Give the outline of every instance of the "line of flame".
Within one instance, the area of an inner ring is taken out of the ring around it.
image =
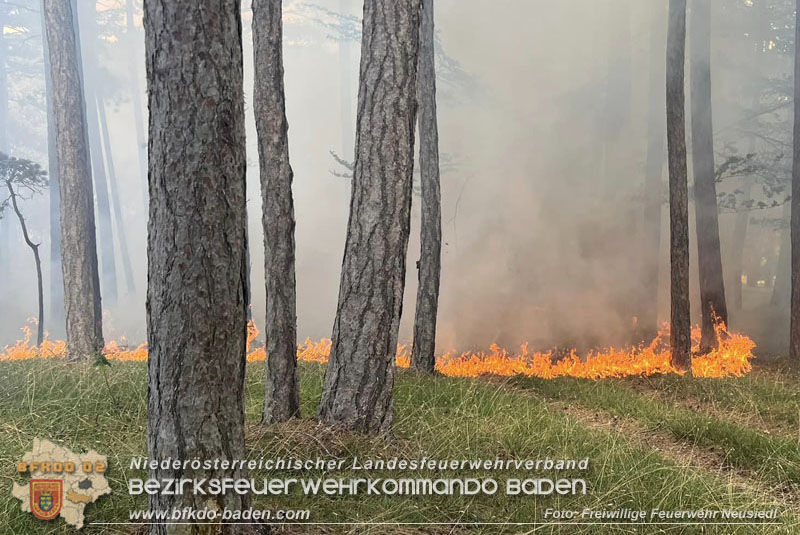
[[[666,327],[650,344],[620,349],[612,348],[590,352],[582,357],[574,350],[559,358],[554,352],[530,352],[526,343],[515,353],[511,353],[495,344],[491,345],[488,352],[447,353],[437,358],[436,370],[443,375],[457,377],[477,377],[488,374],[504,376],[521,375],[549,378],[567,376],[593,379],[675,373],[675,369],[670,364],[670,350],[667,344],[668,330]],[[755,344],[750,338],[742,334],[728,332],[721,323],[717,328],[718,348],[706,354],[693,357],[692,367],[694,376],[708,378],[742,376],[752,369],[751,361]],[[47,337],[39,347],[31,343],[32,328],[25,325],[22,339],[10,346],[6,346],[0,354],[0,362],[36,358],[64,358],[67,344],[62,340],[51,341]],[[317,342],[307,339],[298,346],[297,355],[299,361],[323,363],[327,362],[332,342],[327,338]],[[108,359],[123,361],[147,361],[147,344],[142,344],[135,348],[113,341],[105,345],[104,352]],[[266,353],[264,347],[250,348],[260,332],[252,321],[248,324],[247,361],[253,362],[266,360]],[[408,346],[402,345],[397,349],[396,362],[398,367],[407,368],[410,364],[410,352]],[[698,352],[701,331],[696,328],[692,331],[693,351]]]

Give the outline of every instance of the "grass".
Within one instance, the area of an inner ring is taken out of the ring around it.
[[[795,376],[783,373],[775,373],[771,370],[757,368],[754,372],[742,379],[712,379],[688,381],[676,376],[655,376],[643,380],[637,379],[624,380],[625,385],[633,383],[638,387],[644,386],[659,394],[666,400],[678,402],[692,401],[700,405],[753,416],[786,433],[797,436],[800,431],[800,384]]]
[[[309,509],[314,522],[542,522],[546,509],[627,508],[636,510],[743,509],[774,507],[762,497],[724,482],[701,468],[679,467],[654,450],[619,433],[593,429],[564,413],[553,411],[547,401],[506,386],[466,379],[422,377],[402,370],[395,387],[395,439],[388,440],[334,432],[318,426],[312,419],[321,394],[324,366],[302,363],[300,370],[303,420],[269,428],[258,425],[263,399],[263,363],[249,364],[246,376],[246,414],[249,457],[322,457],[476,459],[590,458],[589,470],[582,472],[470,472],[463,474],[423,472],[405,473],[399,477],[494,477],[501,483],[508,477],[582,477],[590,487],[586,496],[508,496],[502,491],[493,496],[322,496],[254,497],[256,507]],[[93,526],[92,522],[126,521],[130,509],[147,508],[146,499],[127,495],[127,478],[146,476],[128,467],[133,456],[146,456],[146,364],[117,362],[104,371],[87,365],[68,365],[56,359],[0,363],[2,398],[0,410],[0,533],[14,535],[74,533],[62,520],[43,523],[20,510],[19,502],[10,495],[11,481],[24,482],[14,471],[15,463],[30,448],[34,437],[48,438],[75,451],[94,449],[109,456],[111,494],[86,507],[86,533],[134,533],[133,528]],[[655,425],[660,418],[669,423],[678,435],[696,428],[700,417],[645,398],[610,382],[513,380],[553,398],[612,407]],[[705,421],[705,440],[741,445],[753,451],[741,453],[743,462],[771,459],[793,459],[798,447],[736,435],[718,422]],[[714,527],[661,526],[659,533],[751,533],[753,528],[740,526]],[[425,532],[516,533],[524,528],[494,525],[478,527],[428,526]],[[796,533],[800,523],[789,511],[783,511],[782,526],[770,528],[774,533]],[[317,528],[303,526],[285,529],[295,532],[351,533],[352,526]],[[328,474],[333,477],[398,477],[398,473],[341,471]],[[357,533],[413,532],[417,529],[406,525],[392,528],[361,526]],[[796,477],[796,464],[791,469],[762,471],[762,476],[782,481]],[[609,533],[609,526],[573,526],[570,533]],[[298,473],[256,471],[251,477],[297,477]],[[635,526],[618,527],[619,532],[635,532]],[[555,527],[538,528],[536,532],[557,532]],[[322,475],[314,471],[302,474],[307,478]]]
[[[769,435],[733,421],[722,419],[703,412],[677,406],[673,403],[642,395],[626,387],[626,380],[592,381],[568,378],[548,381],[531,378],[515,378],[512,383],[533,390],[549,398],[570,403],[578,403],[588,408],[606,411],[619,418],[633,418],[651,430],[666,430],[678,439],[704,447],[721,449],[727,462],[736,467],[754,471],[765,480],[780,484],[800,485],[800,442],[786,437]],[[751,397],[752,403],[739,408],[761,406],[766,400],[755,401],[759,391],[743,381],[738,386],[731,381],[689,379],[675,377],[661,380],[668,395],[680,398],[691,392],[704,392],[709,396],[714,386],[727,384],[727,388],[721,388],[712,395],[717,399]],[[780,406],[788,412],[788,402]]]

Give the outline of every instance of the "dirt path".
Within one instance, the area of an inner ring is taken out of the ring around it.
[[[547,398],[535,392],[509,384],[505,378],[486,378],[492,383],[505,389],[511,389],[519,394],[534,397],[543,401],[554,411],[563,413],[589,428],[611,434],[620,434],[626,439],[643,447],[654,450],[664,458],[680,467],[698,470],[725,485],[747,493],[753,496],[764,504],[779,507],[800,516],[800,488],[789,486],[776,486],[765,481],[754,472],[734,467],[726,462],[724,452],[720,449],[703,447],[676,439],[670,432],[649,429],[633,418],[620,418],[606,411],[568,403]]]
[[[677,406],[694,412],[706,414],[718,419],[730,421],[743,426],[751,428],[768,435],[774,435],[800,441],[800,426],[796,426],[789,423],[769,420],[751,412],[734,410],[720,405],[713,400],[703,399],[695,395],[687,394],[689,397],[677,399],[660,389],[645,378],[634,381],[620,383],[622,387],[628,388],[639,394],[664,403],[673,404]]]

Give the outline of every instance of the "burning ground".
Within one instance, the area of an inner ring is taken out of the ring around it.
[[[479,377],[485,375],[510,376],[519,375],[549,379],[557,377],[570,377],[594,379],[660,375],[676,372],[670,364],[670,350],[668,344],[668,329],[665,325],[665,330],[649,343],[625,348],[610,348],[592,351],[582,355],[573,350],[565,352],[545,351],[531,351],[525,343],[515,353],[492,344],[487,352],[446,353],[437,359],[437,372],[450,377]],[[705,378],[738,377],[750,372],[755,344],[747,335],[728,332],[722,324],[717,327],[718,349],[698,356],[700,337],[699,328],[693,329],[693,376]],[[39,358],[63,358],[66,351],[66,342],[45,340],[39,348],[31,342],[32,329],[27,326],[22,329],[23,337],[14,344],[4,348],[0,361]],[[126,343],[111,341],[106,346],[104,352],[108,359],[126,361],[147,361],[147,348],[145,344],[129,348]],[[326,363],[332,342],[328,338],[317,342],[307,339],[297,348],[298,361]],[[251,320],[248,329],[248,362],[265,361],[266,354],[264,348],[256,343],[260,331]],[[398,346],[396,361],[398,367],[408,368],[410,364],[410,346]]]

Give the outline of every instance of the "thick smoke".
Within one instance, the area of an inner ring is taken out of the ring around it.
[[[516,1],[494,2],[444,0],[437,2],[436,24],[443,55],[439,60],[439,128],[442,159],[443,262],[437,352],[486,347],[493,341],[511,347],[528,340],[532,347],[618,345],[631,342],[640,298],[642,203],[650,93],[649,70],[651,61],[664,62],[663,54],[649,50],[654,3],[629,0]],[[334,319],[350,192],[346,171],[329,153],[352,159],[359,57],[357,42],[341,40],[357,37],[360,3],[354,0],[285,3],[285,83],[295,198],[299,336],[316,339],[330,336]],[[136,288],[130,292],[118,265],[119,304],[105,307],[106,339],[144,340],[146,269],[146,184],[140,171],[132,97],[146,106],[141,10],[139,4],[133,40],[125,34],[123,16],[120,29],[101,32],[99,51],[113,156],[123,207],[114,224],[127,227]],[[712,35],[714,119],[718,151],[744,137],[734,128],[744,115],[746,61],[728,59],[749,49],[731,27],[748,14],[741,2],[715,2]],[[14,220],[5,216],[1,232],[2,267],[0,344],[11,343],[36,308],[33,262]],[[38,103],[11,100],[9,125],[12,154],[46,163],[46,131],[41,78],[20,76],[9,81],[17,95],[29,90]],[[251,114],[248,119],[248,198],[253,319],[263,326],[264,306],[263,253],[255,128]],[[780,308],[771,312],[771,332],[759,326],[752,311],[766,305],[773,280],[757,266],[750,271],[766,284],[746,294],[745,312],[733,315],[734,327],[751,331],[765,344],[784,328],[786,313]],[[416,290],[419,212],[414,206],[401,339],[410,343]],[[659,299],[647,305],[658,308],[660,321],[669,319],[667,206],[663,207]],[[22,204],[36,241],[49,250],[47,194]],[[747,262],[776,264],[780,231],[757,226],[748,234],[748,244],[771,243]],[[252,53],[249,2],[243,6],[247,111],[252,114]],[[735,215],[725,213],[720,220],[724,256],[729,249]],[[786,57],[777,57],[763,75],[774,76],[791,68]],[[134,59],[141,94],[131,95],[128,62]],[[100,28],[117,14],[100,8]],[[781,207],[758,214],[779,219]],[[693,302],[697,301],[696,268],[693,264]],[[45,277],[49,271],[49,257],[45,255]],[[735,190],[725,182],[720,190]]]

